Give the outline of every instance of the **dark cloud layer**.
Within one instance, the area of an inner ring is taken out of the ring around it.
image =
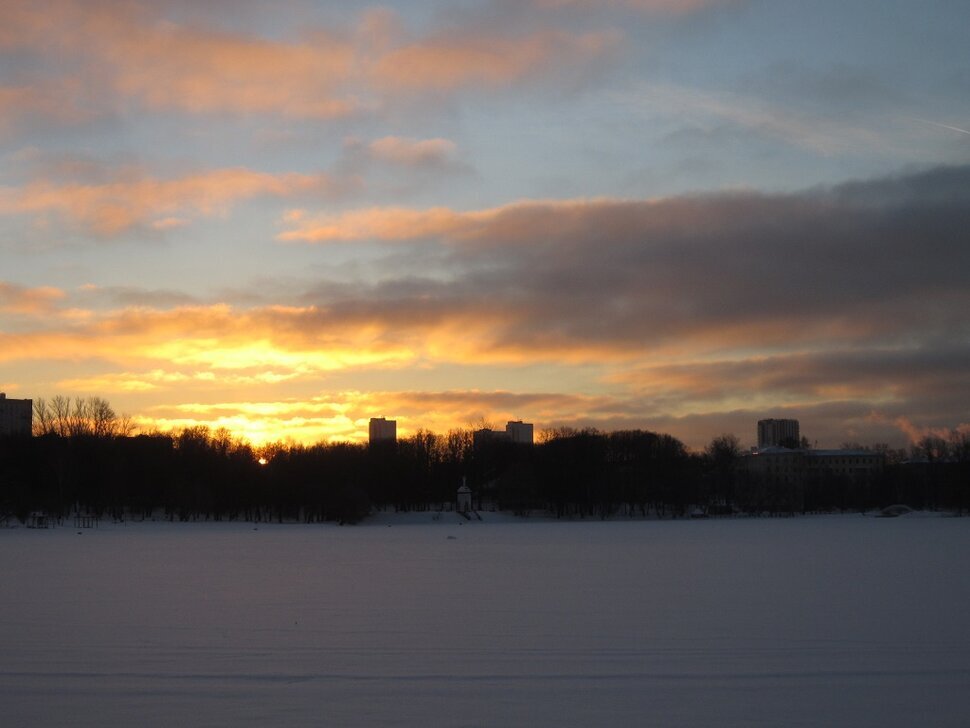
[[[390,279],[368,291],[365,297],[321,302],[339,308],[341,316],[389,318],[397,323],[488,312],[503,322],[494,346],[570,348],[587,344],[640,351],[697,341],[700,348],[773,347],[789,349],[821,342],[884,345],[967,336],[970,272],[970,167],[957,167],[791,195],[738,193],[641,201],[526,202],[480,213],[455,213],[454,221],[437,229],[415,224],[414,238],[438,237],[446,246],[446,258],[455,275],[451,280]],[[409,244],[407,230],[396,236]]]

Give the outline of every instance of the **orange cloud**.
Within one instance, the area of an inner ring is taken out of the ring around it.
[[[514,238],[524,240],[539,232],[533,228],[536,214],[543,215],[547,224],[541,235],[548,239],[575,223],[577,216],[607,208],[621,209],[625,207],[649,205],[649,202],[599,199],[595,200],[524,200],[497,207],[473,211],[459,211],[444,207],[418,209],[399,207],[371,208],[310,217],[303,212],[286,216],[283,222],[294,226],[276,236],[279,241],[316,243],[345,242],[365,240],[402,241],[430,238],[443,238],[451,240],[472,240],[491,236],[493,240]]]
[[[79,318],[61,315],[60,325],[22,333],[0,333],[0,362],[30,359],[74,360],[100,358],[120,363],[155,361],[200,370],[220,372],[254,370],[310,375],[351,366],[377,366],[412,360],[416,354],[408,346],[385,340],[386,325],[368,325],[359,319],[342,324],[338,318],[315,308],[270,307],[248,310],[221,305],[189,306],[165,310],[127,309]],[[23,301],[26,297],[20,294],[15,302]]]
[[[123,371],[106,373],[90,376],[65,378],[57,382],[57,388],[71,391],[91,393],[142,392],[169,390],[187,391],[193,387],[204,390],[209,389],[216,384],[226,387],[253,387],[279,384],[299,377],[299,372],[293,371],[280,372],[256,367],[245,371],[215,371],[211,370],[159,368],[140,372]]]
[[[399,369],[448,363],[525,363],[545,359],[559,362],[605,360],[628,355],[612,343],[584,344],[563,339],[537,340],[522,344],[503,340],[505,330],[515,318],[506,307],[478,304],[402,300],[385,304],[352,303],[329,306],[272,306],[242,309],[224,304],[181,306],[166,309],[126,308],[103,312],[62,308],[46,312],[45,326],[19,332],[0,332],[0,361],[94,362],[109,363],[107,371],[94,375],[61,377],[67,389],[100,392],[172,391],[194,386],[252,387],[318,380],[322,374],[365,368]]]
[[[117,89],[125,96],[139,99],[150,109],[178,109],[189,112],[272,113],[291,117],[328,119],[347,115],[361,108],[361,102],[351,94],[343,92],[339,86],[350,76],[354,63],[354,50],[348,42],[326,32],[318,32],[301,42],[288,44],[166,25],[154,28],[113,28],[106,34],[111,40],[106,53],[115,64]]]
[[[889,422],[905,434],[911,444],[916,444],[926,438],[936,438],[948,441],[970,437],[970,423],[961,423],[954,428],[942,427],[921,426],[914,423],[909,417],[901,416],[890,418],[874,412],[869,418],[875,422]]]
[[[285,222],[297,226],[279,234],[276,239],[286,242],[306,242],[311,243],[344,242],[373,239],[391,241],[448,235],[462,230],[473,214],[456,212],[448,208],[440,207],[421,210],[399,207],[355,210],[333,215],[324,215],[310,218],[301,212],[292,211],[284,218]]]
[[[0,13],[0,24],[6,29],[0,36],[0,48],[34,51],[56,49],[63,56],[77,61],[68,73],[79,72],[87,79],[91,93],[115,93],[154,109],[175,109],[190,112],[272,113],[295,117],[330,118],[355,112],[360,102],[340,89],[353,70],[355,51],[349,41],[320,29],[293,44],[175,24],[155,18],[149,5],[111,2],[92,3],[63,0],[42,5],[23,2],[5,3]]]
[[[235,201],[264,195],[283,196],[327,188],[331,181],[324,175],[285,174],[279,175],[257,172],[243,168],[231,168],[204,172],[175,179],[159,179],[140,176],[104,183],[58,183],[46,181],[35,181],[21,188],[0,188],[0,214],[26,214],[41,215],[53,213],[73,224],[100,235],[110,236],[138,226],[148,226],[163,230],[187,224],[186,215],[204,216],[225,213]]]
[[[585,34],[546,29],[512,38],[506,33],[460,28],[419,37],[408,34],[396,14],[387,10],[366,12],[353,30],[313,28],[292,40],[271,39],[194,25],[178,25],[160,17],[158,8],[150,4],[56,0],[41,5],[13,0],[0,6],[0,49],[57,60],[43,72],[52,84],[73,84],[79,93],[54,96],[25,89],[8,89],[9,103],[0,92],[0,109],[9,106],[20,115],[29,109],[13,102],[28,101],[35,112],[64,120],[83,116],[86,108],[123,112],[132,104],[154,110],[173,110],[190,113],[270,114],[293,118],[330,119],[381,109],[389,100],[403,93],[448,92],[467,87],[497,87],[588,63],[614,48],[620,36],[612,31]],[[29,87],[38,88],[35,78]]]
[[[0,312],[4,312],[39,315],[50,312],[58,302],[65,298],[65,292],[55,287],[47,287],[27,288],[6,282],[0,280]]]

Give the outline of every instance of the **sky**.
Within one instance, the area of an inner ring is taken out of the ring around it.
[[[369,417],[397,418],[399,435],[523,419],[543,428],[647,429],[672,434],[697,450],[723,432],[755,445],[758,418],[797,417],[803,435],[820,447],[885,442],[897,448],[925,435],[970,430],[970,5],[963,0],[817,0],[412,0],[386,3],[7,0],[0,5],[0,390],[18,398],[102,396],[146,431],[207,424],[259,443],[365,440]]]

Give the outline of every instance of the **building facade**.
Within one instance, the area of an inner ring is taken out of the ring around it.
[[[477,430],[473,433],[473,441],[476,448],[491,442],[510,442],[516,444],[532,445],[534,441],[534,424],[517,421],[508,421],[504,431],[485,428]]]
[[[371,418],[369,422],[369,442],[372,444],[379,442],[396,442],[396,420],[388,420],[383,417],[378,418]]]
[[[762,449],[781,446],[796,446],[800,443],[799,421],[795,419],[764,419],[757,422],[758,448]]]
[[[15,399],[7,398],[5,393],[0,392],[0,436],[11,435],[30,435],[32,431],[32,399]]]
[[[525,423],[521,420],[517,421],[509,421],[506,426],[506,433],[511,442],[519,444],[525,444],[532,445],[534,441],[534,425],[531,423]]]
[[[884,453],[865,450],[834,450],[792,449],[781,447],[767,447],[756,451],[742,458],[741,468],[749,475],[753,475],[770,485],[790,485],[799,486],[822,479],[834,479],[857,483],[872,482],[883,470],[885,463]]]
[[[810,476],[821,477],[835,477],[855,482],[869,482],[885,468],[885,453],[863,450],[822,449],[824,450],[805,450],[808,456],[806,462]]]

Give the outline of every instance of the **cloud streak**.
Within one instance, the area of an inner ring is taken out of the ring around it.
[[[28,288],[5,281],[0,281],[0,312],[36,315],[44,315],[55,309],[58,303],[66,297],[65,292],[57,288],[44,286],[45,287]]]
[[[38,180],[21,187],[0,187],[0,215],[54,216],[87,232],[108,238],[137,227],[165,230],[188,225],[188,218],[225,214],[235,202],[262,196],[287,197],[302,194],[326,192],[334,187],[332,180],[325,174],[310,175],[293,173],[279,175],[259,172],[240,167],[204,171],[175,178],[161,179],[146,175],[136,170],[118,172],[115,180],[104,182]]]
[[[364,12],[354,27],[309,26],[292,38],[269,38],[221,29],[201,22],[177,23],[165,15],[165,6],[126,2],[87,2],[56,0],[42,4],[15,0],[0,7],[0,51],[35,60],[29,78],[13,74],[6,86],[0,76],[0,107],[12,117],[40,117],[71,124],[104,113],[123,115],[134,109],[191,114],[267,115],[292,119],[331,120],[382,111],[402,97],[449,94],[466,89],[501,89],[579,69],[609,54],[622,40],[614,30],[579,32],[548,27],[523,32],[455,26],[414,34],[390,9]]]
[[[700,126],[723,123],[758,135],[776,139],[790,145],[827,156],[867,149],[889,150],[890,144],[881,133],[872,128],[810,113],[797,113],[788,108],[755,97],[726,92],[712,93],[685,87],[659,84],[641,84],[634,92],[616,96],[619,100],[632,106],[648,117],[663,116]]]
[[[963,134],[970,135],[970,131],[962,128],[925,119],[917,119],[917,120],[930,125],[940,128],[958,132]]]

